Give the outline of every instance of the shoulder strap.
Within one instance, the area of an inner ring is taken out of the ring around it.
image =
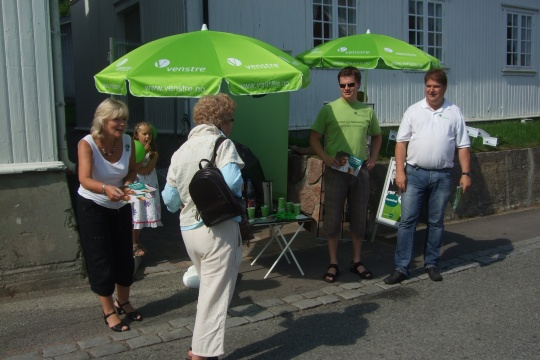
[[[216,140],[214,150],[211,161],[212,166],[215,166],[215,159],[217,156],[217,150],[221,144],[226,138],[222,137],[223,136],[218,136],[218,137]]]
[[[200,170],[203,169],[203,163],[205,163],[205,162],[209,164],[208,167],[216,167],[214,162],[217,155],[217,150],[221,144],[226,138],[219,136],[216,140],[212,157],[210,162],[208,159],[201,159],[199,163],[199,168]]]

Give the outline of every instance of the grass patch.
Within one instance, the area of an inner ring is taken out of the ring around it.
[[[536,119],[522,124],[519,120],[483,123],[470,125],[470,126],[484,130],[492,136],[497,138],[498,142],[496,148],[482,144],[482,138],[471,138],[471,146],[473,151],[479,152],[520,148],[536,147],[540,146],[540,119]]]
[[[540,147],[540,119],[536,119],[522,124],[520,120],[497,121],[489,122],[467,122],[468,126],[486,131],[490,136],[498,139],[496,147],[484,145],[481,137],[471,138],[471,152],[484,152],[505,150],[534,147]],[[398,127],[386,127],[381,129],[383,141],[379,157],[379,159],[388,159],[394,155],[395,145],[395,141],[388,141],[389,135],[391,130],[397,131]]]
[[[481,137],[471,138],[471,152],[484,152],[536,147],[540,147],[540,118],[537,118],[523,124],[520,119],[504,121],[476,122],[467,122],[468,126],[486,131],[490,136],[498,139],[496,147],[484,145]],[[398,126],[394,127],[384,127],[380,129],[383,137],[381,149],[379,155],[379,160],[386,160],[394,156],[395,146],[395,141],[389,140],[390,131],[398,131]],[[289,144],[303,147],[309,145],[309,136],[289,136]]]

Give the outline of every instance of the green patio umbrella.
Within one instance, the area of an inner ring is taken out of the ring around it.
[[[395,38],[379,34],[373,34],[368,30],[366,34],[352,35],[335,39],[297,55],[296,58],[311,67],[326,68],[342,68],[348,66],[352,66],[362,69],[418,70],[427,70],[440,67],[439,60],[414,46]],[[365,81],[365,89],[367,89],[367,75]]]
[[[308,86],[310,82],[309,68],[291,56],[269,44],[253,38],[236,34],[208,30],[204,24],[203,30],[165,37],[145,44],[118,59],[94,76],[96,88],[99,92],[126,96],[128,84],[132,95],[140,97],[177,97],[194,98],[219,93],[223,80],[228,84],[230,93],[236,95],[259,95],[297,90]]]

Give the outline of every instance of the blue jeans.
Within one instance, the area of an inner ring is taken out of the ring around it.
[[[424,268],[437,267],[442,243],[442,237],[444,229],[444,214],[452,189],[452,175],[453,169],[430,170],[412,166],[407,164],[406,168],[407,182],[406,191],[401,194],[401,205],[402,209],[401,218],[398,228],[398,234],[395,255],[396,270],[408,275],[408,268],[411,261],[416,227],[422,205],[427,197],[428,213],[427,226],[424,251]]]

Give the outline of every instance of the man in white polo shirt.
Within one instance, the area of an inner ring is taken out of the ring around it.
[[[398,131],[395,150],[396,170],[396,184],[401,192],[401,202],[402,212],[398,230],[397,243],[395,253],[395,271],[383,280],[388,284],[398,283],[409,277],[408,269],[412,256],[416,226],[422,205],[427,197],[428,213],[424,257],[424,267],[431,280],[439,282],[443,279],[438,268],[438,264],[444,226],[444,213],[453,188],[454,153],[457,147],[461,172],[460,183],[464,193],[471,184],[470,165],[470,142],[461,109],[444,98],[447,87],[447,78],[444,70],[436,69],[427,72],[424,77],[425,87],[425,98],[409,107],[405,112]]]

